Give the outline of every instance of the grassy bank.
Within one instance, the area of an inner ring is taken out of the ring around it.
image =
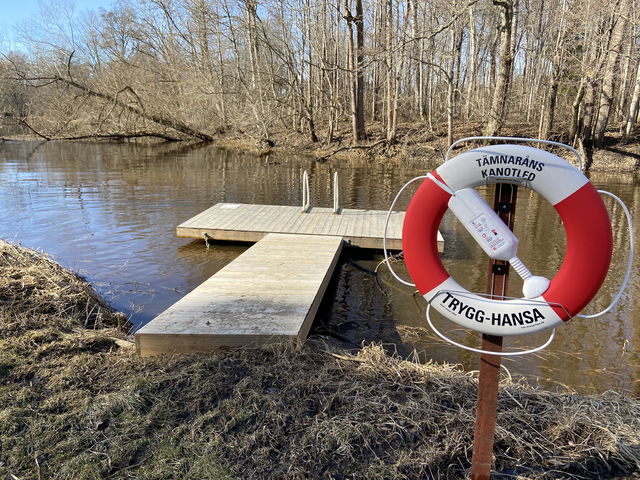
[[[107,307],[82,280],[37,253],[0,242],[0,478],[23,479],[47,478],[306,479],[370,479],[463,478],[470,463],[476,379],[451,365],[420,365],[389,356],[378,346],[365,347],[356,356],[332,350],[313,339],[300,349],[282,345],[260,350],[228,350],[213,354],[140,359],[126,340],[124,318]],[[610,392],[599,396],[551,393],[534,389],[523,383],[505,380],[501,387],[496,444],[496,469],[507,478],[622,478],[640,474],[640,401]]]

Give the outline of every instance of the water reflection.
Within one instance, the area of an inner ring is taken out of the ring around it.
[[[206,250],[202,242],[175,238],[175,226],[217,202],[300,205],[301,201],[300,178],[305,169],[310,171],[312,205],[332,206],[332,171],[339,171],[342,207],[386,209],[403,182],[432,168],[438,158],[406,164],[318,162],[290,156],[259,159],[195,144],[156,145],[36,142],[6,142],[0,145],[0,237],[49,252],[55,259],[85,276],[115,307],[129,314],[136,325],[145,323],[243,252],[247,245],[215,244]],[[477,368],[477,355],[444,345],[425,327],[425,302],[392,278],[378,253],[349,252],[342,263],[317,321],[316,334],[329,336],[348,347],[359,345],[363,340],[385,342],[405,355],[415,347],[421,358],[462,363],[468,370]],[[635,269],[629,289],[614,312],[594,320],[579,319],[559,330],[552,347],[534,357],[505,359],[505,364],[513,374],[526,374],[548,389],[562,383],[581,391],[598,391],[613,387],[640,392],[640,368],[637,294],[640,280]],[[563,260],[565,239],[560,219],[544,199],[532,192],[520,188],[515,230],[520,240],[519,256],[535,274],[553,276]],[[441,227],[446,244],[442,257],[447,270],[468,290],[484,291],[487,263],[485,255],[450,214],[446,214]],[[627,232],[620,209],[612,205],[616,254],[606,286],[587,310],[592,313],[607,306],[621,281],[625,265]],[[625,199],[635,218],[640,218],[640,186],[638,180],[628,175],[593,174],[594,185],[610,190]],[[475,335],[452,326],[441,319],[436,322],[455,340],[477,346]],[[545,333],[506,341],[509,347],[525,348],[545,341]],[[511,293],[517,296],[522,283],[513,278]],[[397,207],[405,209],[411,194],[406,195]],[[370,273],[377,268],[378,278]],[[482,191],[491,196],[491,188]],[[398,271],[406,275],[400,263]]]

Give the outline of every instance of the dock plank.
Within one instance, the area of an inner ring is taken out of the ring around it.
[[[178,237],[201,238],[205,232],[215,239],[223,240],[257,242],[268,233],[300,234],[343,237],[353,246],[378,249],[382,248],[382,239],[385,220],[387,215],[387,211],[356,209],[343,209],[340,215],[334,214],[332,208],[314,207],[307,213],[302,213],[300,206],[255,205],[219,203],[179,225],[176,230]],[[387,241],[388,248],[394,250],[402,250],[401,236],[404,212],[393,212],[390,218]],[[444,244],[442,236],[438,233],[438,249],[442,252]]]
[[[236,347],[240,346],[251,347],[273,342],[305,340],[339,257],[343,243],[341,237],[331,236],[283,234],[270,233],[213,276],[136,332],[135,337],[139,355],[146,356],[163,353],[190,352],[205,352],[224,346]]]

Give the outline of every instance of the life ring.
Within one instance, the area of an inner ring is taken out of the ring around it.
[[[460,325],[487,334],[505,336],[532,333],[554,327],[569,320],[583,309],[597,293],[608,272],[612,253],[612,234],[609,216],[602,200],[591,183],[580,171],[558,156],[536,148],[520,145],[493,145],[467,151],[444,163],[424,180],[413,196],[407,209],[403,225],[402,242],[407,269],[418,290],[429,303],[445,317]],[[533,299],[490,300],[465,289],[448,274],[440,259],[437,248],[437,232],[453,192],[499,182],[523,185],[536,191],[554,206],[564,224],[566,236],[566,253],[562,265],[544,293]]]

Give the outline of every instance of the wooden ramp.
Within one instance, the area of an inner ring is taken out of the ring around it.
[[[278,233],[331,236],[341,237],[351,245],[366,248],[381,249],[384,225],[388,211],[351,209],[343,209],[340,214],[334,214],[331,208],[312,207],[308,213],[302,213],[300,206],[258,205],[231,203],[218,203],[178,226],[177,233],[179,237],[202,238],[205,233],[214,239],[221,240],[256,242],[269,233]],[[404,212],[393,212],[390,218],[387,237],[387,248],[394,250],[402,250],[401,237]],[[438,250],[442,251],[444,244],[442,237],[438,232]]]
[[[143,356],[165,353],[188,352],[206,352],[222,346],[241,346],[250,347],[283,340],[305,339],[338,260],[343,242],[340,236],[268,234],[239,257],[136,332],[135,336],[138,353]]]

